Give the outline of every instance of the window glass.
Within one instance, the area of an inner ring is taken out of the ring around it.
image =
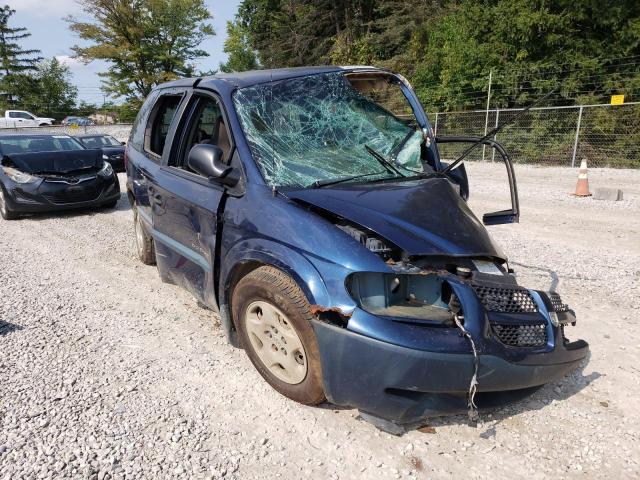
[[[187,127],[183,146],[175,157],[170,160],[170,165],[190,170],[187,165],[187,161],[188,153],[194,145],[201,144],[206,144],[215,145],[221,148],[223,153],[222,161],[228,161],[231,146],[227,128],[225,124],[221,109],[218,103],[215,99],[208,97],[195,97],[193,107],[193,113],[190,117],[190,123]]]
[[[145,150],[155,154],[161,156],[163,151],[167,135],[178,106],[182,96],[174,95],[167,95],[161,97],[154,108],[147,124],[147,133],[145,136]]]
[[[276,186],[308,187],[319,181],[330,181],[359,176],[364,181],[401,175],[380,164],[388,161],[407,176],[424,171],[421,154],[423,136],[410,104],[402,92],[399,81],[394,76],[384,73],[348,74],[338,72],[302,77],[242,88],[234,94],[234,104],[252,154],[268,184]]]
[[[108,135],[103,136],[83,137],[82,136],[81,141],[87,148],[97,148],[117,146],[121,146],[121,143],[116,140],[115,138]]]
[[[132,128],[129,140],[129,144],[138,150],[142,150],[144,142],[146,125],[149,114],[159,94],[158,89],[149,95],[139,111]]]
[[[4,154],[55,151],[82,150],[85,148],[79,142],[72,138],[67,136],[60,136],[56,135],[48,136],[4,136],[0,138],[0,153]]]
[[[97,137],[86,137],[81,139],[81,141],[87,148],[91,149],[100,148],[101,146]]]
[[[109,135],[106,135],[99,138],[104,146],[120,146],[123,144],[113,137]]]

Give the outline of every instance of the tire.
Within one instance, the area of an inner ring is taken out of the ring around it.
[[[255,367],[262,376],[276,391],[297,402],[308,405],[316,405],[325,401],[319,350],[315,334],[311,325],[312,316],[309,303],[300,288],[293,279],[274,267],[264,266],[252,271],[240,280],[233,291],[232,300],[232,313],[241,344]],[[267,342],[276,342],[268,345]]]
[[[156,263],[155,250],[152,237],[146,232],[136,208],[134,208],[134,225],[137,255],[139,260],[146,265],[153,265]]]
[[[0,186],[0,216],[5,220],[13,220],[18,218],[18,214],[11,210],[9,208],[6,203],[4,190],[2,186]]]

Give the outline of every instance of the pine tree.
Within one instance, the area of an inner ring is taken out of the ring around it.
[[[22,94],[21,90],[25,84],[24,77],[30,73],[37,70],[37,65],[42,59],[39,55],[40,51],[35,49],[22,49],[18,42],[32,35],[23,27],[9,27],[10,17],[16,13],[6,4],[0,11],[0,101],[6,105],[12,105],[21,100]]]

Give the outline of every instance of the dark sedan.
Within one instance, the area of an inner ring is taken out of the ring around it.
[[[120,188],[118,180],[110,164],[106,160],[101,149],[86,149],[78,140],[66,135],[40,134],[12,134],[0,136],[0,215],[7,220],[17,218],[20,214],[99,206],[114,208],[120,196]]]
[[[103,153],[107,156],[107,160],[116,172],[124,172],[125,170],[124,160],[125,144],[119,141],[110,135],[102,134],[85,134],[75,136],[86,148],[93,149],[102,149]]]

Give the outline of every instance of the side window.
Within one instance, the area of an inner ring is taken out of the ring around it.
[[[176,167],[190,170],[187,165],[187,161],[188,153],[194,145],[201,144],[207,144],[219,146],[223,153],[223,162],[228,162],[231,151],[231,143],[229,134],[220,105],[216,100],[210,97],[200,96],[195,96],[190,109],[191,114],[189,115],[182,139],[182,144],[176,155],[170,159],[170,165]]]
[[[140,151],[142,150],[144,142],[145,130],[148,117],[150,111],[155,104],[159,91],[155,90],[146,99],[134,121],[128,144]],[[72,121],[75,117],[69,117],[68,121]]]
[[[14,111],[10,112],[9,113],[9,117],[12,118],[20,118],[18,112],[12,112]]]
[[[83,139],[82,138],[82,143],[88,148],[92,149],[99,148],[100,146],[96,138],[94,137],[88,137]]]
[[[158,156],[162,155],[167,135],[182,96],[178,95],[166,95],[159,98],[150,115],[145,131],[144,146],[145,150]]]

